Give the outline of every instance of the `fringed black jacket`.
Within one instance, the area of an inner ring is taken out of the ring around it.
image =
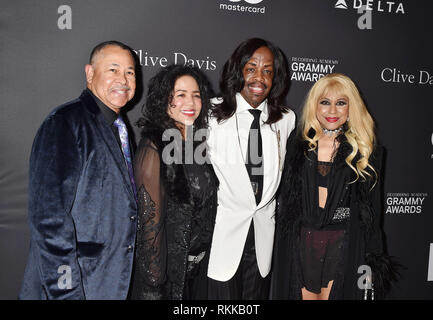
[[[382,162],[383,148],[376,145],[369,159],[369,163],[375,168],[378,177],[370,170],[371,176],[365,181],[360,177],[350,188],[350,214],[348,232],[345,237],[344,244],[344,254],[337,268],[330,299],[361,299],[365,297],[365,291],[361,277],[365,272],[365,266],[369,266],[372,271],[374,298],[382,298],[390,286],[391,281],[396,279],[397,275],[396,270],[397,264],[385,253],[382,228]],[[302,215],[305,211],[302,204],[303,192],[312,192],[316,186],[308,186],[304,178],[309,170],[318,170],[310,165],[307,157],[308,151],[308,143],[301,138],[299,134],[290,136],[288,143],[283,175],[278,197],[278,209],[276,215],[276,227],[271,294],[271,299],[301,299],[302,276],[299,257],[299,234]],[[334,159],[334,177],[336,183],[345,184],[355,179],[355,172],[345,163],[345,159],[353,149],[342,134],[339,148]],[[355,163],[359,158],[358,154],[351,163]],[[371,290],[367,294],[371,298]],[[342,188],[337,188],[333,190],[342,190]]]

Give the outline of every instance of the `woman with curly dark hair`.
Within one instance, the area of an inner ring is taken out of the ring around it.
[[[207,299],[207,284],[206,275],[209,252],[215,219],[216,211],[218,181],[206,157],[203,139],[192,139],[200,134],[205,137],[209,107],[209,85],[205,76],[196,68],[179,65],[172,65],[163,69],[149,81],[147,99],[142,111],[143,115],[136,124],[142,129],[142,137],[134,161],[134,170],[139,208],[138,213],[136,251],[131,293],[131,299]]]

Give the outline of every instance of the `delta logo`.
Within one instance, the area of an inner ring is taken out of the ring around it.
[[[334,8],[339,9],[343,9],[347,10],[352,7],[352,8],[356,10],[361,9],[368,11],[373,11],[385,13],[405,14],[404,4],[402,2],[388,1],[378,0],[380,1],[370,0],[351,0],[353,1],[345,0],[339,0],[335,3]],[[352,6],[350,8],[350,3]]]

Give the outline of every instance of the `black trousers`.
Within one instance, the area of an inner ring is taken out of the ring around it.
[[[235,274],[230,280],[224,282],[208,278],[208,299],[215,300],[267,300],[269,296],[270,274],[265,279],[260,275],[257,264],[254,237],[254,225],[252,220],[251,222],[246,241],[241,259],[241,261]]]

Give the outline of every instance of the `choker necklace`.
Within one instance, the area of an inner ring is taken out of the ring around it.
[[[325,129],[327,128],[322,128],[324,134],[331,136],[334,134],[338,135],[343,130],[342,127],[340,127],[338,128],[333,130]]]

